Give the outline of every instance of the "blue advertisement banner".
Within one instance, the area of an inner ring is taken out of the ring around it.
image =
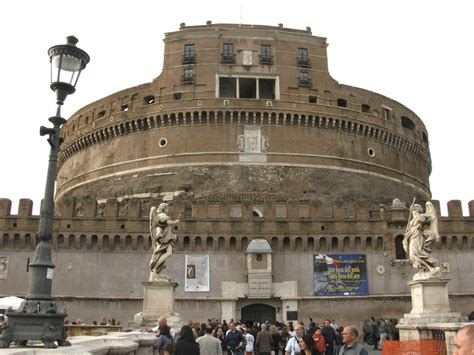
[[[316,254],[314,257],[314,292],[315,296],[343,296],[368,295],[368,285],[366,261],[366,254]]]

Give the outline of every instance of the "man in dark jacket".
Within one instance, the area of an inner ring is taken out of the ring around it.
[[[226,335],[226,341],[227,347],[228,347],[233,350],[235,350],[239,349],[238,355],[239,354],[243,353],[242,352],[244,341],[244,337],[242,333],[238,330],[237,331],[236,326],[234,322],[230,322],[232,323],[229,323],[229,330]]]
[[[326,341],[326,354],[330,354],[332,355],[334,351],[335,331],[331,326],[331,322],[328,318],[324,323],[324,326],[321,331]]]

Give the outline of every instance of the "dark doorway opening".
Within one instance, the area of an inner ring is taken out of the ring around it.
[[[243,307],[241,310],[241,317],[242,321],[246,323],[253,322],[258,322],[262,323],[267,321],[271,324],[275,324],[276,320],[276,311],[274,307],[264,304],[253,304]]]

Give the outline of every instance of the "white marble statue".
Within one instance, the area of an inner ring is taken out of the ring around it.
[[[154,205],[150,211],[150,232],[154,246],[154,250],[150,262],[150,269],[152,273],[159,274],[165,267],[165,262],[172,254],[174,246],[177,240],[177,236],[172,233],[172,227],[179,223],[179,219],[172,221],[168,215],[169,211],[169,205],[166,203],[161,203],[157,209]]]
[[[418,272],[414,275],[413,280],[423,280],[442,277],[438,260],[431,256],[431,244],[435,241],[439,241],[440,237],[438,233],[438,222],[436,210],[431,202],[427,202],[424,214],[421,206],[413,202],[410,208],[410,214],[406,231],[403,242],[403,246],[407,256],[413,266]]]

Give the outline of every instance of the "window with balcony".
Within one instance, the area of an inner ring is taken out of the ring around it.
[[[261,65],[271,65],[273,64],[273,60],[271,46],[269,45],[261,45],[260,62]]]
[[[193,83],[194,81],[194,72],[193,68],[185,68],[184,70],[184,74],[182,79],[183,83]]]
[[[297,65],[300,67],[309,67],[311,66],[307,48],[298,48],[297,57]]]
[[[311,80],[309,77],[309,73],[305,71],[301,71],[299,74],[298,81],[298,85],[300,86],[307,87],[311,86]]]
[[[235,58],[234,45],[231,43],[224,43],[222,57],[222,61],[223,63],[234,64],[235,62]]]
[[[186,44],[184,48],[183,64],[195,63],[196,59],[195,44]]]

